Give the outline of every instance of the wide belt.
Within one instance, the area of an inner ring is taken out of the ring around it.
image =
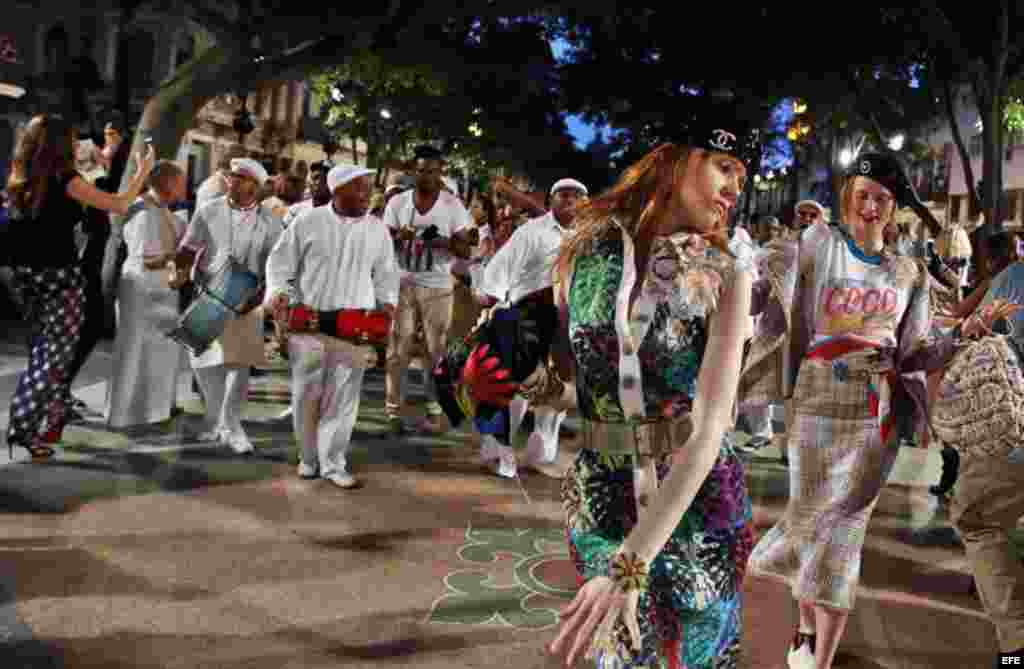
[[[691,418],[688,414],[675,420],[632,424],[597,422],[584,420],[582,433],[585,448],[596,450],[608,455],[631,455],[640,460],[657,459],[683,446],[692,434],[693,427]]]

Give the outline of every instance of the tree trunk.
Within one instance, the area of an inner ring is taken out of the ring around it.
[[[353,136],[349,138],[351,142],[352,160],[353,164],[357,166],[359,165],[358,146],[358,140]]]
[[[156,158],[175,158],[185,133],[193,124],[197,112],[223,88],[223,76],[237,66],[232,54],[214,45],[182,68],[173,79],[162,85],[155,95],[148,100],[132,140],[129,160],[119,190],[125,189],[136,171],[136,156],[145,150],[145,136],[152,137]],[[122,239],[120,216],[111,216],[112,228],[105,255],[102,272],[103,298],[108,302],[113,299],[117,253]]]
[[[946,114],[961,163],[967,188],[968,200],[971,210],[978,211],[982,208],[974,185],[976,182],[968,150],[965,144],[957,119],[955,105],[956,100],[951,81],[946,77],[942,77],[944,110]]]

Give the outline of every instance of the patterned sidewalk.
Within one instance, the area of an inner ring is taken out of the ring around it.
[[[574,575],[566,554],[557,480],[532,473],[512,482],[487,475],[477,463],[474,437],[461,429],[437,437],[383,438],[383,375],[369,372],[356,431],[353,470],[364,482],[362,489],[346,492],[320,481],[302,481],[294,475],[296,451],[289,422],[273,420],[287,405],[287,378],[279,371],[254,379],[246,426],[259,454],[245,459],[220,446],[181,443],[181,430],[196,418],[189,414],[148,432],[113,433],[96,422],[70,428],[59,460],[41,465],[22,464],[20,454],[0,474],[0,667],[206,668],[233,669],[348,667],[556,667],[542,650],[553,635],[556,611],[573,595]],[[994,636],[969,588],[966,563],[942,508],[925,490],[938,474],[936,454],[905,448],[872,522],[865,554],[863,589],[836,667],[877,669],[986,668],[993,664]],[[795,618],[783,586],[751,579],[746,585],[745,649],[749,668],[781,669]],[[763,531],[783,512],[789,475],[769,448],[754,456],[748,469],[758,531]],[[103,388],[84,388],[93,407]],[[193,398],[185,406],[192,415],[200,409]]]

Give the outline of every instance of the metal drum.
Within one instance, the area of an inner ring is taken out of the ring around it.
[[[195,300],[181,316],[175,329],[167,333],[168,337],[180,343],[197,356],[205,352],[215,340],[222,336],[227,322],[241,315],[241,308],[255,298],[263,287],[259,276],[247,270],[244,265],[230,258],[218,271],[210,273],[197,273],[198,294]]]

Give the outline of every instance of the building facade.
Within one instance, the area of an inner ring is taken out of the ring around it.
[[[0,175],[5,177],[18,132],[34,113],[57,110],[78,123],[80,136],[93,135],[98,142],[104,122],[122,116],[119,110],[130,109],[129,121],[139,116],[147,100],[178,67],[192,58],[203,36],[184,14],[151,14],[140,8],[126,23],[113,5],[49,3],[45,8],[16,1],[5,6],[3,25],[0,29]],[[214,170],[217,163],[230,146],[242,143],[250,155],[262,161],[273,173],[325,159],[325,134],[316,117],[319,110],[311,107],[306,83],[293,81],[245,92],[226,90],[203,107],[174,157],[188,170],[190,187],[194,189]],[[255,129],[241,138],[232,126],[243,102],[250,114]],[[365,158],[365,146],[356,147],[364,153],[353,157],[351,151],[340,151],[334,158],[343,163]],[[24,89],[20,98],[5,94],[6,90]]]

